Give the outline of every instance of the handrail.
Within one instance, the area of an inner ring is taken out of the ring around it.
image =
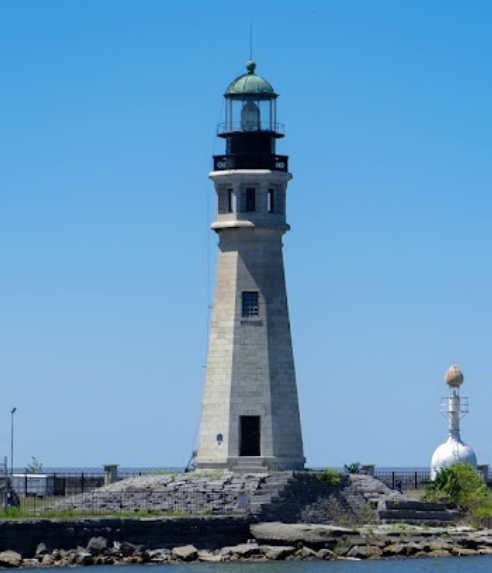
[[[256,132],[277,133],[275,134],[285,135],[285,125],[280,123],[273,124],[269,121],[251,122],[243,122],[240,121],[236,122],[227,122],[218,124],[218,133],[221,134],[241,132],[249,133],[252,132]]]

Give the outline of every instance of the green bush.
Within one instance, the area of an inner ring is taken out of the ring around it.
[[[474,520],[479,517],[492,516],[492,493],[483,482],[474,468],[468,463],[460,462],[443,469],[439,472],[434,480],[429,484],[425,499],[432,501],[441,501],[459,509],[466,516]]]
[[[341,480],[339,472],[333,469],[327,468],[320,472],[317,476],[318,481],[323,482],[321,483],[326,483],[333,486],[339,484]]]
[[[346,473],[353,474],[360,474],[362,470],[362,464],[358,462],[354,462],[349,464],[344,465],[344,470]]]

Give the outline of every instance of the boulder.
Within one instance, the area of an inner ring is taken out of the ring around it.
[[[97,565],[112,565],[115,563],[115,559],[111,556],[107,555],[100,555],[95,557],[94,558],[94,564]]]
[[[162,563],[169,562],[171,558],[171,554],[169,550],[163,549],[147,549],[144,553],[145,557],[144,562],[158,563]]]
[[[317,552],[307,547],[300,547],[295,553],[295,557],[302,559],[310,559],[317,558]]]
[[[317,557],[320,559],[329,560],[334,558],[334,552],[326,548],[324,548],[317,551]]]
[[[133,556],[138,548],[138,547],[128,542],[123,542],[119,544],[119,551],[123,557],[129,557]]]
[[[471,556],[479,554],[479,550],[465,548],[461,548],[457,547],[459,548],[455,548],[450,552],[454,555],[459,556]]]
[[[436,551],[443,550],[450,551],[453,549],[453,545],[450,543],[446,541],[439,539],[433,539],[428,543],[424,543],[424,549],[428,550],[429,552],[432,551]]]
[[[477,549],[478,554],[483,555],[492,555],[492,547],[482,546]]]
[[[250,524],[250,532],[257,541],[263,543],[281,545],[282,543],[290,545],[295,545],[300,542],[307,545],[323,545],[344,535],[356,535],[357,531],[346,528],[328,525],[304,524],[288,524],[277,522]]]
[[[49,551],[45,543],[39,543],[36,548],[35,552],[35,556],[38,557],[43,556],[49,553]]]
[[[38,559],[36,558],[29,558],[27,559],[23,559],[22,566],[23,567],[39,567],[40,565],[40,563]]]
[[[437,549],[439,550],[436,550],[425,553],[425,556],[430,557],[440,557],[438,558],[445,557],[449,557],[451,556],[451,552],[446,550],[441,549]]]
[[[267,559],[272,560],[282,560],[294,554],[295,550],[294,546],[274,546],[269,545],[265,546],[261,546],[261,550]]]
[[[223,561],[223,557],[219,554],[215,554],[208,551],[198,551],[198,560],[204,562],[221,562]]]
[[[103,553],[107,550],[108,546],[107,540],[103,537],[92,537],[89,541],[86,548],[88,552],[95,556],[99,555]]]
[[[182,546],[176,547],[172,549],[172,557],[179,560],[186,561],[192,561],[196,560],[198,556],[198,552],[196,548],[192,545]]]
[[[234,546],[223,547],[222,554],[227,554],[241,558],[248,558],[254,555],[258,555],[262,553],[260,546],[256,543],[247,543]]]
[[[379,558],[384,554],[380,547],[376,546],[368,545],[354,545],[346,555],[348,557],[360,559],[372,559]]]
[[[19,567],[22,563],[22,557],[19,553],[9,550],[4,551],[0,552],[0,567]]]
[[[89,566],[87,565],[92,565],[94,562],[93,557],[91,553],[85,550],[80,550],[76,551],[75,556],[72,562],[78,565]]]
[[[405,555],[406,553],[405,548],[405,544],[399,543],[392,543],[394,544],[387,545],[383,550],[383,555],[386,556],[396,556]]]
[[[41,564],[44,566],[51,566],[55,563],[55,559],[54,558],[51,554],[47,553],[48,554],[44,554],[41,559]]]

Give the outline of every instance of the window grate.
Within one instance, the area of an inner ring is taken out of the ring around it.
[[[244,291],[242,294],[242,317],[255,317],[259,315],[259,293],[256,291]]]

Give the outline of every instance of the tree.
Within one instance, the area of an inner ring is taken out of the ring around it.
[[[37,474],[42,473],[43,469],[43,464],[37,460],[34,456],[32,456],[31,461],[31,463],[26,466],[26,470],[25,470],[27,474]]]

